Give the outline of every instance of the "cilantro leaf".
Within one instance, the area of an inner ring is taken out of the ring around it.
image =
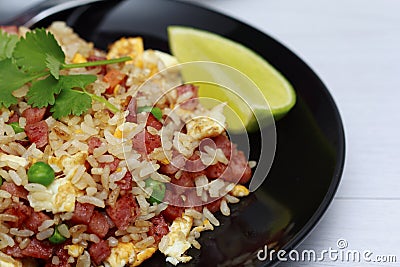
[[[53,112],[52,116],[57,119],[67,116],[71,114],[79,116],[88,110],[92,105],[92,98],[88,95],[83,92],[67,89],[63,89],[56,99],[55,104],[50,111]]]
[[[46,65],[48,68],[51,74],[54,78],[58,80],[59,78],[59,73],[61,65],[61,61],[60,63],[56,58],[51,55],[46,54]]]
[[[12,92],[18,89],[31,80],[35,76],[21,72],[12,62],[11,59],[5,59],[0,62],[0,106],[2,105],[8,108],[13,104],[17,104],[17,98],[12,95]]]
[[[12,54],[13,51],[15,46],[18,41],[18,36],[13,34],[9,34],[0,29],[0,60],[6,59],[7,58],[11,58]]]
[[[62,82],[63,86],[63,88],[70,89],[77,87],[80,88],[84,88],[88,85],[96,81],[98,76],[86,74],[80,74],[78,75],[72,75],[64,76],[60,76],[60,81]]]
[[[49,75],[48,77],[42,80],[39,80],[33,83],[27,95],[28,100],[27,103],[33,107],[45,107],[49,105],[53,105],[55,102],[55,94],[59,94],[62,88],[60,82],[53,77],[54,76]]]
[[[64,53],[59,45],[56,40],[53,34],[47,33],[45,29],[37,29],[26,33],[26,38],[21,38],[19,42],[16,45],[12,56],[13,56],[17,65],[23,70],[29,72],[39,72],[44,70],[49,67],[47,61],[51,56],[52,66],[54,66],[54,62],[58,61],[60,65],[64,64],[65,58]]]

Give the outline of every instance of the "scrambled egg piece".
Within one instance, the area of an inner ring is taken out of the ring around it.
[[[240,185],[234,185],[236,186],[232,189],[231,194],[236,197],[243,197],[248,196],[250,192],[248,191],[250,190],[245,187],[246,186]]]
[[[214,137],[222,134],[225,130],[223,125],[217,121],[211,118],[207,117],[196,117],[186,123],[187,134],[192,137],[198,140],[200,140],[209,137]]]
[[[136,246],[135,249],[136,253],[137,253],[135,262],[130,266],[132,267],[139,266],[142,262],[149,258],[155,253],[156,249],[155,247],[150,247],[143,250],[136,250]]]
[[[175,219],[170,228],[170,232],[162,238],[161,243],[159,247],[160,251],[167,256],[166,261],[176,265],[180,262],[187,262],[191,260],[192,256],[185,256],[184,254],[191,246],[190,242],[187,239],[191,229],[193,223],[193,219],[186,215],[184,215],[180,218]]]
[[[12,258],[12,257],[1,252],[0,253],[1,254],[0,261],[0,266],[3,267],[21,267],[23,266],[21,262],[21,261]]]
[[[71,245],[63,246],[65,247],[63,248],[68,250],[68,255],[69,255],[76,258],[80,256],[83,252],[84,251],[84,247],[80,246],[81,245],[77,245],[73,244],[75,245]]]
[[[144,249],[139,249],[135,247],[133,243],[127,243],[119,242],[117,246],[112,248],[110,256],[107,258],[106,262],[112,267],[123,267],[129,264],[132,267],[140,265],[144,261],[149,258],[155,253],[156,249],[155,247],[152,247]]]
[[[66,178],[59,178],[52,183],[48,186],[46,192],[29,192],[28,197],[29,202],[31,207],[33,207],[35,211],[40,211],[44,210],[48,212],[56,213],[63,212],[73,212],[75,208],[75,203],[77,191],[71,182]],[[48,194],[49,198],[41,198],[36,194],[44,194]]]
[[[65,155],[64,155],[60,157],[56,157],[50,156],[48,160],[48,164],[53,168],[55,172],[65,171],[69,171],[68,172],[72,170],[78,166],[83,166],[85,163],[88,153],[87,152],[83,152],[81,151],[69,157]]]
[[[214,230],[214,226],[209,222],[210,221],[206,219],[206,220],[203,221],[203,225],[197,226],[192,229],[192,232],[195,232],[200,233],[204,231],[210,230]]]
[[[108,53],[107,56],[108,59],[117,58],[125,56],[130,56],[133,60],[133,62],[136,66],[141,67],[143,64],[141,57],[144,51],[143,40],[141,37],[136,37],[126,38],[124,37],[119,40],[113,43],[110,48]],[[125,63],[131,63],[132,61],[129,61]]]
[[[110,256],[106,260],[111,267],[123,267],[128,264],[132,264],[136,259],[136,253],[134,249],[135,248],[133,244],[131,243],[125,243],[119,242],[117,246],[112,248]]]

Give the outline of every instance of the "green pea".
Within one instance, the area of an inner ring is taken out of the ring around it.
[[[149,178],[145,180],[146,189],[147,188],[151,188],[152,190],[152,194],[149,198],[148,200],[150,204],[159,203],[161,203],[164,198],[166,189],[166,187],[164,183]]]
[[[29,169],[27,173],[28,177],[28,181],[32,183],[38,183],[43,185],[46,186],[50,185],[54,180],[55,178],[55,173],[51,166],[43,162],[35,162]]]
[[[58,226],[56,226],[54,230],[54,231],[53,235],[49,238],[49,241],[53,244],[60,244],[66,241],[67,238],[60,234],[58,230]]]
[[[146,106],[142,106],[144,107],[138,107],[137,111],[138,113],[145,112],[151,112],[154,116],[156,119],[160,121],[162,118],[162,110],[160,108],[156,107]]]
[[[18,122],[12,122],[14,123],[10,123],[10,125],[13,129],[16,135],[17,134],[25,131],[24,130],[21,126],[20,126]]]
[[[0,176],[0,187],[3,183],[3,178],[4,177]]]

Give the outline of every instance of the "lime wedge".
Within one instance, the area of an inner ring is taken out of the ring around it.
[[[239,117],[247,130],[254,130],[258,128],[254,119],[251,113],[256,112],[262,115],[264,109],[269,114],[273,115],[275,119],[283,117],[294,105],[296,101],[295,93],[292,86],[279,72],[260,56],[248,48],[240,44],[213,33],[188,27],[178,26],[168,26],[169,43],[172,54],[182,63],[197,61],[209,61],[224,64],[233,68],[246,75],[259,89],[267,101],[268,105],[260,106],[257,95],[250,92],[237,92],[250,105],[256,105],[250,108],[243,108],[243,104],[237,103],[237,97],[231,97],[220,93],[220,91],[200,85],[199,93],[200,97],[207,97],[227,101],[231,108],[237,112]],[[185,81],[189,80],[191,81],[196,80],[197,73],[194,71],[190,72],[186,71],[183,76]],[[229,128],[235,128],[235,122],[230,122],[228,117],[228,122]],[[230,73],[223,73],[228,76]]]

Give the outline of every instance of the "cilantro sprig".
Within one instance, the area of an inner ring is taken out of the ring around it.
[[[65,54],[53,35],[44,29],[36,29],[27,33],[25,38],[19,38],[15,35],[10,35],[0,30],[0,106],[4,106],[8,109],[12,104],[17,104],[18,100],[13,94],[14,91],[20,88],[27,83],[31,83],[26,98],[29,105],[40,108],[43,107],[51,106],[52,116],[57,119],[71,114],[79,116],[87,111],[92,105],[92,101],[98,101],[104,103],[109,110],[115,113],[119,111],[118,109],[104,98],[100,96],[92,94],[85,89],[88,85],[96,81],[97,77],[94,75],[85,74],[73,75],[62,75],[60,71],[66,69],[105,65],[124,62],[132,59],[129,57],[72,64],[65,63]]]

